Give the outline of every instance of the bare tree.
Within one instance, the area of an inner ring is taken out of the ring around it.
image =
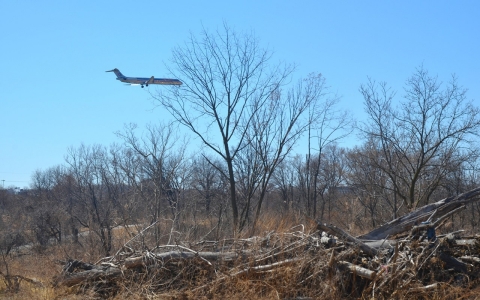
[[[191,167],[192,171],[191,182],[191,186],[195,192],[190,202],[194,199],[198,199],[191,210],[193,219],[195,223],[204,223],[209,220],[210,225],[209,232],[213,233],[218,238],[225,224],[224,220],[228,220],[227,214],[228,196],[228,182],[226,177],[222,175],[228,172],[220,172],[219,170],[223,165],[213,157],[209,157],[205,154],[201,154],[194,157]],[[197,222],[197,211],[200,217],[200,222]]]
[[[337,107],[340,100],[336,95],[331,95],[323,94],[325,100],[315,104],[309,111],[308,142],[308,148],[305,165],[306,170],[305,175],[305,191],[306,201],[308,205],[308,213],[315,219],[317,215],[317,210],[318,196],[323,194],[320,184],[320,175],[323,162],[324,151],[328,146],[336,143],[350,134],[353,130],[354,120],[348,111],[340,111]],[[322,93],[327,93],[328,89],[322,87]],[[321,85],[325,85],[324,78]]]
[[[246,136],[246,140],[254,153],[250,157],[249,161],[254,163],[255,171],[257,175],[253,177],[257,181],[252,181],[253,186],[251,190],[258,189],[258,200],[256,204],[253,229],[260,215],[262,205],[273,175],[278,165],[289,155],[299,139],[305,133],[313,126],[322,130],[324,135],[322,138],[330,142],[339,137],[332,137],[346,126],[347,121],[345,115],[337,116],[332,106],[337,103],[336,97],[331,98],[325,83],[325,78],[320,74],[311,74],[306,78],[299,81],[297,85],[290,89],[284,94],[279,90],[271,96],[270,101],[257,109]],[[328,133],[324,133],[329,129],[332,129]],[[328,144],[323,139],[323,144]]]
[[[31,203],[27,204],[32,206],[32,214],[29,214],[31,218],[31,229],[40,245],[46,245],[49,240],[53,238],[58,242],[62,241],[68,217],[66,212],[68,195],[65,195],[59,186],[67,172],[62,166],[56,166],[43,171],[37,170],[32,177],[32,192],[28,198]]]
[[[357,200],[364,209],[363,216],[371,222],[371,228],[375,228],[378,224],[388,220],[385,215],[388,211],[392,211],[386,209],[386,203],[389,203],[390,197],[395,197],[388,175],[380,169],[378,167],[383,159],[380,152],[376,148],[370,147],[370,143],[366,143],[360,147],[356,147],[348,152],[348,168],[347,179],[348,185],[352,187]],[[393,208],[393,216],[397,213],[399,208]]]
[[[386,173],[392,184],[393,191],[405,204],[410,209],[414,209],[419,205],[427,204],[432,195],[446,175],[448,170],[447,165],[460,163],[468,157],[468,151],[459,151],[470,148],[468,146],[478,134],[480,127],[480,110],[467,100],[466,90],[459,85],[455,76],[446,84],[440,83],[436,77],[432,77],[421,65],[405,83],[405,95],[399,102],[398,108],[394,108],[392,102],[396,94],[384,83],[378,83],[372,80],[359,88],[364,98],[365,108],[368,115],[368,121],[359,128],[366,139],[371,141],[373,147],[377,148],[383,160],[371,160],[372,165]]]
[[[221,157],[226,166],[227,173],[223,175],[228,179],[230,187],[230,197],[234,228],[238,230],[239,214],[234,167],[234,161],[239,152],[245,147],[245,137],[249,126],[257,112],[253,108],[259,108],[268,102],[272,94],[282,86],[293,68],[269,64],[271,53],[267,50],[260,48],[258,40],[251,34],[238,35],[225,24],[222,30],[212,33],[203,30],[199,38],[193,35],[184,46],[174,49],[172,61],[175,67],[172,73],[183,81],[183,85],[154,96],[171,114],[178,121],[194,133],[203,143],[206,147]]]
[[[134,123],[125,126],[124,132],[117,132],[117,136],[123,139],[128,154],[122,162],[122,168],[127,175],[129,182],[135,189],[142,199],[142,204],[148,206],[149,224],[157,223],[161,218],[167,217],[166,213],[169,211],[171,218],[173,228],[177,219],[180,193],[182,189],[182,185],[187,174],[184,167],[186,163],[186,150],[187,142],[177,133],[176,126],[170,124],[148,125],[143,135],[137,135],[136,131],[137,127]],[[157,243],[159,243],[160,234],[158,226],[155,226],[155,238]]]
[[[214,202],[220,197],[224,197],[224,189],[225,183],[221,174],[218,170],[220,163],[214,163],[215,167],[210,163],[216,160],[212,158],[207,158],[202,154],[201,156],[194,159],[192,166],[193,170],[192,181],[192,186],[199,195],[201,199],[201,203],[204,207],[206,212],[209,213],[215,203]]]
[[[112,231],[118,219],[118,209],[120,205],[119,201],[122,193],[123,185],[118,175],[118,166],[113,163],[108,151],[103,146],[96,146],[88,147],[83,145],[76,149],[71,148],[66,158],[69,167],[69,171],[72,175],[75,181],[75,186],[72,191],[74,200],[74,207],[71,211],[75,219],[83,226],[88,229],[100,239],[102,252],[108,256],[112,248],[112,242],[113,240]]]
[[[316,169],[314,169],[316,186],[315,190],[314,205],[316,209],[317,201],[320,200],[320,207],[318,217],[322,220],[327,220],[331,222],[333,218],[332,213],[337,206],[335,201],[345,192],[342,192],[341,188],[345,187],[346,181],[345,177],[347,172],[346,159],[346,150],[334,143],[330,143],[322,151],[322,155],[318,161],[314,161],[315,166],[320,165],[318,174]],[[317,217],[314,209],[314,216]]]
[[[273,183],[280,196],[281,202],[282,200],[284,210],[288,211],[299,205],[293,201],[298,198],[297,193],[299,183],[297,179],[295,167],[295,162],[301,159],[299,155],[292,158],[288,158],[282,161],[277,168],[277,169],[273,176]]]

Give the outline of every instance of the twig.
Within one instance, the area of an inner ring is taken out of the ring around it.
[[[111,261],[119,254],[121,250],[125,247],[132,241],[138,237],[138,236],[143,235],[144,232],[153,226],[158,223],[158,220],[157,220],[145,228],[136,235],[133,237],[128,241],[111,257],[110,261]]]

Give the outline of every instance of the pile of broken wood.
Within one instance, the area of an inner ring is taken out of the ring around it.
[[[293,299],[326,298],[332,299],[363,298],[389,299],[410,296],[416,298],[466,298],[470,295],[474,298],[476,288],[480,289],[480,236],[462,237],[462,231],[436,236],[436,230],[448,217],[462,209],[467,203],[479,200],[480,188],[430,204],[392,221],[362,236],[354,237],[336,226],[317,223],[315,230],[308,232],[302,224],[286,232],[269,232],[259,237],[167,245],[159,246],[149,250],[137,251],[127,244],[113,256],[105,258],[93,264],[72,260],[65,262],[61,274],[55,278],[56,285],[77,286],[82,290],[89,289],[105,298],[121,294],[125,296],[141,293],[159,297],[216,298],[228,297]]]

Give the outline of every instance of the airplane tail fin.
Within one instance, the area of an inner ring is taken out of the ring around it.
[[[114,72],[116,74],[117,78],[125,78],[125,77],[116,67],[115,69],[107,71],[105,72]]]

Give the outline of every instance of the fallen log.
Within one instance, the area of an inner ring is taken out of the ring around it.
[[[393,220],[373,230],[368,233],[358,237],[359,239],[376,240],[386,239],[389,236],[393,236],[404,232],[410,230],[413,226],[418,225],[422,222],[428,220],[433,216],[439,219],[450,212],[468,203],[480,200],[480,187],[459,195],[450,197],[449,197],[434,203],[423,206],[408,214]]]
[[[63,285],[69,287],[88,281],[94,281],[101,278],[112,278],[120,276],[122,273],[119,268],[112,267],[98,267],[85,271],[78,272],[74,273],[65,273],[55,279],[54,282],[55,285]]]
[[[134,257],[125,259],[124,266],[126,269],[130,269],[142,266],[146,266],[148,265],[155,264],[158,259],[163,261],[173,259],[191,259],[197,257],[210,261],[215,261],[219,260],[226,261],[230,261],[236,259],[240,257],[246,258],[248,254],[247,252],[243,251],[239,253],[235,252],[195,252],[173,251],[162,253],[148,253],[141,256]]]

